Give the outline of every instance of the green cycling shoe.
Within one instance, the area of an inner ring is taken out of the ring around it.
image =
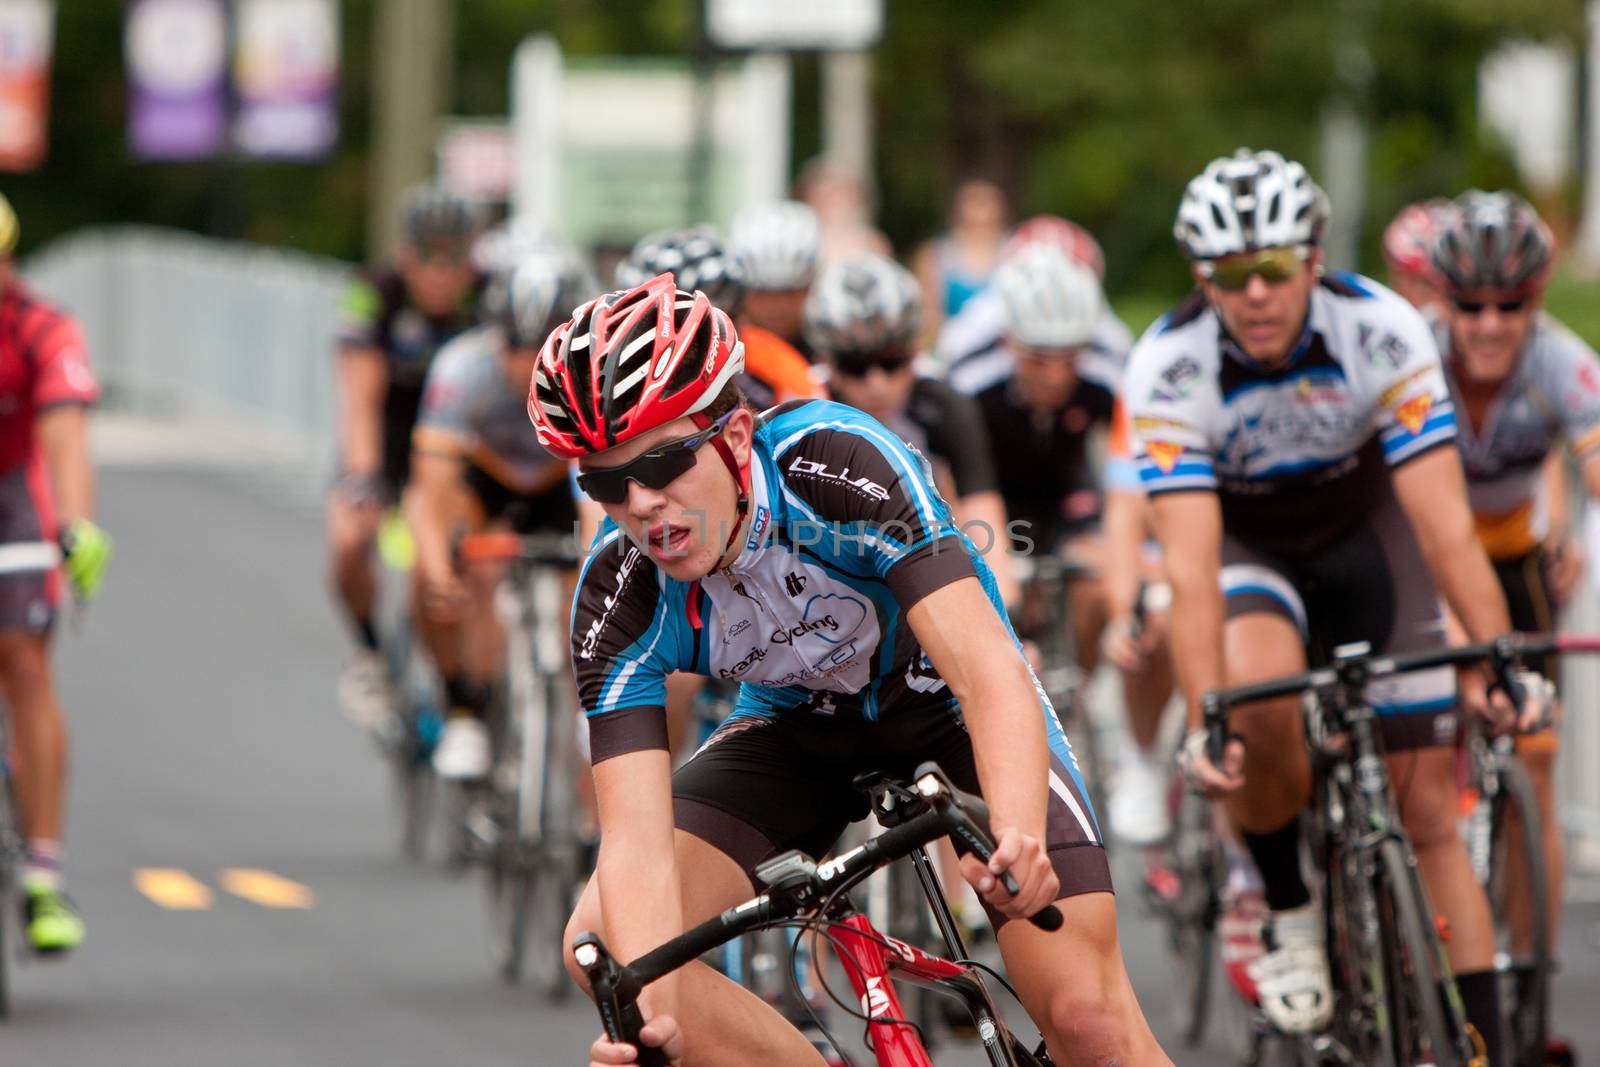
[[[72,901],[59,888],[48,885],[23,885],[23,923],[28,941],[34,951],[41,955],[61,954],[78,947],[84,939],[86,930],[84,922]]]

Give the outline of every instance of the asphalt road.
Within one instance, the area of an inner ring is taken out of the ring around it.
[[[521,1067],[576,1064],[597,1025],[581,998],[555,1009],[497,981],[486,958],[481,895],[475,882],[453,877],[437,862],[409,866],[399,855],[385,772],[365,739],[339,717],[331,699],[345,644],[322,591],[321,524],[312,494],[231,472],[160,465],[107,469],[102,478],[102,515],[117,538],[117,557],[104,595],[76,630],[63,632],[57,659],[74,730],[68,874],[91,929],[86,947],[68,962],[17,969],[13,1020],[0,1027],[0,1065],[7,1067],[156,1067],[334,1065]],[[1600,1051],[1600,907],[1578,905],[1568,926],[1555,1018],[1584,1047]],[[1125,893],[1122,932],[1135,982],[1158,1031],[1164,1029],[1167,969],[1153,928]],[[1173,1055],[1184,1064],[1231,1064],[1223,1025],[1209,1048]],[[940,1064],[979,1064],[973,1049],[944,1049]]]

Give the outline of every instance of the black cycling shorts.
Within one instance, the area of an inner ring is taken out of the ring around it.
[[[851,785],[857,774],[875,770],[904,780],[925,760],[934,760],[960,789],[980,792],[970,736],[953,714],[920,713],[885,722],[796,711],[770,718],[739,714],[725,722],[673,777],[675,824],[733,858],[750,875],[765,860],[793,848],[817,859],[829,853],[849,823],[868,816],[869,798]],[[1061,886],[1058,897],[1112,890],[1109,867],[1090,805],[1073,775],[1052,755],[1046,846]],[[997,927],[1007,919],[986,906],[991,923]]]
[[[550,488],[537,493],[521,494],[505,486],[477,465],[469,462],[464,467],[464,482],[479,510],[479,521],[483,524],[506,520],[514,532],[524,535],[547,532],[561,534],[574,533],[577,517],[576,505],[569,482],[564,476]]]
[[[1408,521],[1389,487],[1372,517],[1339,540],[1307,556],[1278,555],[1249,546],[1231,537],[1224,537],[1222,578],[1229,619],[1260,611],[1284,617],[1299,629],[1311,667],[1326,664],[1337,646],[1366,641],[1375,653],[1415,652],[1445,647],[1446,636],[1437,593]],[[1368,696],[1379,717],[1387,751],[1454,745],[1458,726],[1454,669],[1442,667],[1373,681]]]
[[[0,545],[54,540],[55,531],[50,519],[50,502],[42,465],[26,463],[0,475]],[[49,633],[53,626],[62,589],[59,569],[0,574],[0,631],[19,631],[36,635]]]

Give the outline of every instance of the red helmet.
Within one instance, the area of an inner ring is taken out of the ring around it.
[[[1385,229],[1382,238],[1382,252],[1389,269],[1396,274],[1414,277],[1435,283],[1439,280],[1431,262],[1432,253],[1440,233],[1450,224],[1457,212],[1456,205],[1446,198],[1436,198],[1411,204],[1401,209]]]
[[[1050,244],[1061,248],[1073,260],[1090,268],[1100,280],[1104,281],[1105,265],[1102,249],[1093,236],[1081,226],[1058,216],[1040,215],[1028,219],[1018,225],[1002,249],[1000,259],[1005,260],[1023,248],[1038,243]]]
[[[571,459],[603,451],[708,406],[744,367],[744,351],[729,317],[700,292],[690,293],[676,288],[672,274],[661,274],[634,288],[609,293],[578,307],[570,320],[554,329],[539,353],[527,407],[541,445],[557,457]]]

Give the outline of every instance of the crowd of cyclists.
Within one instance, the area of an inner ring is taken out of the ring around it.
[[[1595,352],[1541,308],[1557,242],[1531,206],[1513,193],[1474,191],[1405,208],[1383,235],[1388,284],[1324,266],[1320,240],[1333,207],[1304,167],[1274,152],[1242,150],[1210,162],[1184,189],[1173,230],[1195,289],[1136,339],[1104,298],[1101,246],[1076,223],[1044,215],[1011,226],[998,188],[970,181],[956,193],[951,231],[900,265],[833,173],[807,176],[814,199],[753,207],[722,232],[707,224],[645,236],[606,274],[555,233],[514,220],[490,228],[474,203],[437,187],[417,190],[405,206],[403,247],[347,291],[338,346],[338,464],[326,508],[331,584],[354,641],[338,700],[352,720],[376,731],[397,712],[393,677],[383,654],[375,542],[396,507],[415,541],[408,614],[438,676],[444,724],[431,761],[441,779],[470,784],[490,773],[493,739],[486,720],[506,668],[494,597],[504,567],[462,563],[456,541],[468,531],[570,532],[586,546],[570,609],[574,708],[593,781],[584,816],[599,847],[567,932],[598,931],[626,959],[751,896],[757,866],[792,847],[820,859],[866,809],[851,780],[936,759],[958,786],[986,798],[998,847],[992,862],[946,856],[946,890],[986,913],[1019,996],[1057,1063],[1165,1063],[1122,963],[1106,843],[1155,846],[1168,834],[1173,777],[1215,799],[1229,858],[1230,976],[1273,1029],[1314,1034],[1334,1009],[1325,928],[1302,864],[1301,820],[1312,776],[1294,700],[1240,710],[1224,753],[1208,752],[1198,712],[1205,691],[1294,673],[1357,640],[1388,654],[1553,628],[1584,567],[1567,504],[1569,468],[1600,498],[1600,367]],[[1551,929],[1559,922],[1562,864],[1552,776],[1559,729],[1539,730],[1548,689],[1533,684],[1522,707],[1473,667],[1403,676],[1373,690],[1398,805],[1468,1018],[1493,1064],[1506,1063],[1491,917],[1457,829],[1457,747],[1465,717],[1515,732],[1543,814]],[[73,321],[34,299],[9,271],[18,222],[1,201],[0,542],[59,542],[67,578],[80,597],[97,589],[111,549],[93,514],[83,417],[96,389]],[[0,576],[0,670],[28,848],[22,883],[28,935],[39,952],[70,950],[85,932],[60,880],[65,733],[47,658],[60,578],[42,570]],[[712,968],[695,964],[647,988],[642,1042],[683,1063],[822,1063],[815,1044]],[[1097,812],[1061,718],[1035,677],[1039,609],[1029,563],[1043,555],[1077,562],[1065,604],[1082,672],[1115,671],[1126,727],[1104,813]],[[723,720],[698,731],[689,724],[706,684],[728,692]],[[634,1063],[643,1050],[601,1037],[593,1063]],[[1017,921],[1054,902],[1066,919],[1055,932]],[[1187,726],[1162,729],[1174,701]]]

